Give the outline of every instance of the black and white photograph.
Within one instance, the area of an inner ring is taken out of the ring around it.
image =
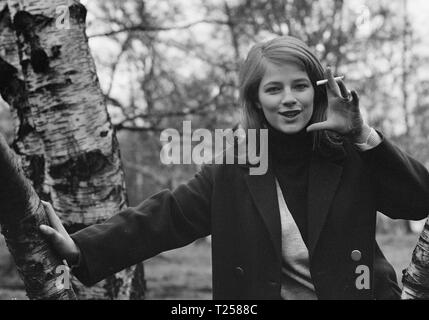
[[[417,0],[0,0],[0,300],[121,300],[168,301],[157,316],[171,319],[244,317],[257,319],[265,317],[269,300],[429,300],[429,13],[429,1]]]

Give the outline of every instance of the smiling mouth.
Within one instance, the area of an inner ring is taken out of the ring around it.
[[[291,111],[287,111],[279,112],[279,114],[285,117],[289,118],[293,118],[297,116],[297,115],[301,113],[301,110],[293,110]]]

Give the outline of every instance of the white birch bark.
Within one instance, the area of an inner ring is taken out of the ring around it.
[[[15,107],[19,128],[14,146],[16,151],[23,156],[26,173],[38,177],[34,187],[39,190],[42,197],[51,202],[56,212],[70,233],[89,225],[104,221],[125,207],[127,201],[118,145],[100,88],[93,60],[89,51],[85,29],[86,10],[78,1],[56,0],[7,0],[7,6],[12,20],[15,33],[19,60],[28,100],[28,106],[17,106],[16,101],[7,101]],[[90,299],[129,298],[133,269],[128,269],[99,283],[94,287],[86,288],[76,281],[74,285],[79,299]],[[10,63],[16,65],[16,58],[12,57]],[[65,20],[60,21],[60,16],[64,16]]]
[[[63,281],[62,277],[67,275],[69,271],[59,258],[52,250],[38,229],[41,224],[47,224],[47,217],[43,206],[37,194],[25,176],[19,164],[18,158],[8,146],[5,139],[0,135],[0,225],[8,247],[13,256],[19,273],[24,283],[27,295],[30,299],[69,300],[77,298],[71,288],[67,283],[67,280]]]
[[[411,262],[408,268],[404,271],[403,280],[402,299],[429,299],[429,219],[428,219],[418,241],[413,253]]]
[[[22,167],[23,162],[28,163],[24,167],[31,168],[28,164],[29,159],[23,154],[19,158],[11,151],[0,134],[0,219],[1,229],[26,289],[27,295],[30,299],[76,299],[73,289],[63,286],[61,277],[66,269],[61,260],[55,255],[38,230],[38,225],[47,223],[44,209],[36,192],[32,187],[30,181],[26,180]],[[19,71],[20,67],[15,35],[11,27],[10,18],[5,1],[0,1],[0,93],[11,105],[19,106],[19,111],[15,108],[15,115],[21,114],[23,120],[29,117],[25,114],[29,109],[29,103],[26,95],[24,77]],[[26,142],[31,155],[39,158],[41,144],[34,132],[28,132]],[[18,134],[22,127],[20,126],[16,129]],[[25,120],[21,123],[26,126]]]

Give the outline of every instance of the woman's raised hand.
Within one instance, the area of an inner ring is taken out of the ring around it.
[[[328,98],[327,119],[322,122],[312,124],[307,127],[307,132],[326,129],[327,130],[332,130],[342,135],[347,136],[356,141],[361,137],[363,130],[369,128],[364,122],[359,109],[359,97],[355,90],[348,91],[344,83],[341,79],[336,81],[333,76],[331,69],[328,67],[325,72],[325,75],[328,80],[327,88]]]
[[[51,204],[47,202],[42,201],[49,220],[51,226],[43,225],[40,226],[40,230],[45,236],[51,244],[56,252],[61,258],[65,259],[70,266],[75,265],[79,262],[80,256],[80,250],[69,235],[62,224],[59,218],[56,214]]]

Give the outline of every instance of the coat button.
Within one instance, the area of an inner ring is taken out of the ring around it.
[[[359,250],[354,250],[351,252],[351,256],[352,260],[356,261],[356,262],[361,260],[362,254]]]
[[[243,268],[239,267],[236,267],[235,270],[235,275],[238,277],[242,277],[244,276],[244,272]]]

